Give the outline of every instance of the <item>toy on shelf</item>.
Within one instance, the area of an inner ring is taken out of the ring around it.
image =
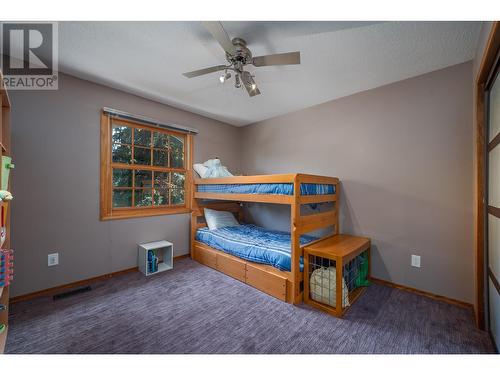
[[[2,247],[6,239],[7,233],[6,225],[8,208],[8,204],[4,204],[1,202],[7,202],[13,199],[13,197],[11,193],[7,191],[3,190],[0,190],[0,203],[1,207],[0,220],[0,248]]]
[[[3,227],[0,227],[0,248],[4,246],[3,245],[5,242],[7,234],[7,230],[5,226],[1,226]]]
[[[13,262],[14,257],[13,254],[13,250],[0,249],[0,287],[8,286],[14,277]]]
[[[14,164],[12,162],[12,158],[8,156],[2,156],[2,169],[1,176],[2,174],[1,183],[1,190],[7,190],[8,188],[9,182],[9,178],[10,170],[14,168]]]
[[[11,193],[9,191],[5,190],[0,190],[0,201],[9,201],[13,199],[13,197]]]

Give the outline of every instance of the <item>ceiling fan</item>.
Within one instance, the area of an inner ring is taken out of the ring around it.
[[[244,86],[250,97],[261,94],[250,72],[243,69],[246,65],[251,64],[257,67],[277,65],[283,65],[300,64],[300,52],[293,52],[276,54],[253,57],[251,52],[248,48],[244,39],[236,37],[231,40],[220,22],[216,21],[207,21],[202,23],[222,47],[226,54],[227,65],[220,65],[184,73],[183,74],[186,78],[191,78],[219,71],[224,71],[224,75],[219,78],[222,84],[231,77],[230,71],[234,71],[235,81],[235,87],[238,88]]]

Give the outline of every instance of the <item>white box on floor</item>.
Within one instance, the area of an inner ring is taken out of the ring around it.
[[[152,242],[138,245],[138,268],[143,274],[147,276],[168,270],[173,269],[173,244],[164,240],[160,241]],[[147,264],[151,261],[148,258],[148,253],[152,261],[152,264]]]

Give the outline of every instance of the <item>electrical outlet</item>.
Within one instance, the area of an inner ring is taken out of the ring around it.
[[[59,255],[58,253],[54,253],[52,254],[48,254],[48,266],[54,266],[59,264]]]
[[[419,268],[421,267],[421,257],[417,255],[411,255],[411,266]]]

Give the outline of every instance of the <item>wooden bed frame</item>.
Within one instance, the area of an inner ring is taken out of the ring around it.
[[[300,258],[303,254],[303,249],[300,245],[300,235],[320,229],[333,226],[333,233],[314,242],[316,242],[339,233],[338,203],[339,199],[339,178],[302,174],[278,174],[276,175],[240,176],[223,178],[193,179],[191,225],[191,258],[250,285],[264,292],[289,303],[298,304],[303,301],[303,297],[301,285],[303,281],[303,274],[300,270]],[[291,272],[281,271],[273,267],[244,260],[215,249],[194,239],[198,228],[205,227],[204,212],[205,208],[230,211],[236,214],[239,221],[243,219],[242,207],[239,202],[253,202],[283,204],[290,205],[291,229]],[[242,194],[198,192],[197,186],[211,184],[274,184],[276,183],[292,183],[294,187],[294,195],[260,194]],[[300,195],[300,187],[302,183],[315,184],[330,184],[335,186],[335,193],[326,195]],[[324,212],[301,215],[301,205],[305,204],[333,202],[332,210]]]

